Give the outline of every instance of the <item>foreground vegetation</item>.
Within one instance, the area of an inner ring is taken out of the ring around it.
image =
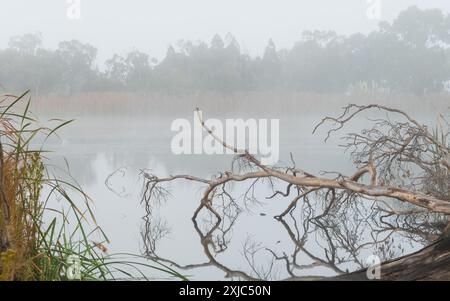
[[[182,275],[163,265],[143,260],[138,256],[127,254],[108,255],[106,245],[109,239],[97,224],[91,207],[92,201],[79,186],[54,176],[49,162],[46,161],[44,147],[35,147],[38,141],[42,144],[60,128],[70,122],[52,120],[58,124],[52,128],[40,126],[29,111],[30,103],[29,93],[17,97],[9,95],[1,97],[0,102],[0,280],[111,280],[119,278],[132,278],[149,279],[147,275],[152,272],[183,279]]]

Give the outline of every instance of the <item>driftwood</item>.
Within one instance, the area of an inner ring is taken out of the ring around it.
[[[284,280],[301,280],[322,279],[317,277],[298,276],[297,272],[320,266],[328,268],[339,275],[328,279],[342,280],[367,279],[365,265],[358,256],[362,248],[387,243],[392,233],[402,232],[412,239],[417,239],[427,246],[421,251],[395,259],[387,259],[381,265],[381,277],[385,280],[450,280],[450,224],[448,218],[450,211],[450,151],[448,141],[449,125],[443,116],[439,127],[432,131],[402,111],[378,105],[359,106],[350,104],[339,117],[325,117],[313,131],[328,122],[333,125],[327,133],[326,140],[362,112],[375,110],[383,114],[395,114],[397,122],[386,116],[376,119],[373,127],[357,133],[346,134],[344,147],[350,152],[356,167],[354,174],[329,173],[335,177],[317,176],[296,167],[293,158],[291,167],[266,166],[245,150],[239,150],[221,140],[223,146],[235,152],[238,171],[225,171],[210,179],[201,178],[190,175],[178,175],[161,177],[145,172],[144,201],[147,209],[146,226],[143,236],[146,247],[146,255],[153,259],[163,261],[184,269],[188,269],[212,265],[225,272],[227,276],[250,280],[270,278],[271,269],[263,271],[255,269],[252,258],[260,249],[251,244],[245,247],[244,253],[251,268],[250,272],[230,268],[217,261],[214,255],[226,251],[229,233],[242,207],[231,194],[229,184],[238,182],[249,183],[250,192],[258,182],[267,181],[275,193],[266,199],[291,198],[290,205],[275,218],[285,227],[295,246],[294,254],[278,254],[270,249],[263,249],[273,255],[273,260],[284,262],[289,277]],[[152,217],[155,201],[167,198],[168,192],[165,185],[178,180],[192,181],[204,186],[203,195],[192,219],[208,262],[183,266],[171,260],[157,256],[156,241],[164,236],[165,228]],[[350,219],[346,209],[364,202],[370,205],[371,211],[367,215],[376,226],[376,233],[388,233],[384,236],[373,235],[373,241],[358,244],[356,228],[361,229],[365,225],[372,226],[361,221],[349,226],[346,221]],[[323,239],[327,244],[324,256],[317,256],[307,249],[307,240],[312,227],[321,232]],[[198,226],[197,219],[202,210],[209,212],[212,218],[205,235]],[[340,267],[351,260],[361,268],[352,274]],[[313,262],[308,264],[298,264],[297,259],[300,253],[305,254]],[[405,210],[391,205],[386,199],[396,200],[404,204]],[[214,132],[205,125],[199,113],[200,120],[205,130],[217,140]],[[243,202],[256,201],[254,196],[245,194]],[[294,229],[285,220],[289,218],[294,219]],[[365,175],[369,175],[369,181],[364,181]]]

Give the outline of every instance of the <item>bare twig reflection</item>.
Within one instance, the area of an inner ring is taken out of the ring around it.
[[[372,128],[344,136],[345,146],[350,152],[356,167],[354,174],[347,176],[340,173],[325,173],[319,177],[297,168],[291,155],[292,167],[267,167],[245,150],[235,150],[237,154],[231,171],[225,171],[210,179],[186,175],[179,175],[162,178],[150,173],[144,173],[145,184],[143,198],[147,211],[143,233],[145,255],[152,259],[166,262],[183,269],[192,269],[211,266],[223,271],[227,277],[249,280],[269,280],[278,279],[293,280],[316,279],[321,276],[344,275],[367,267],[365,260],[369,252],[376,252],[382,260],[387,262],[406,254],[405,244],[427,246],[440,239],[446,240],[449,227],[447,216],[450,212],[450,182],[448,128],[441,127],[432,132],[402,111],[376,105],[362,106],[348,105],[341,116],[324,118],[319,126],[331,121],[334,126],[327,133],[327,139],[362,112],[374,109],[380,112],[399,115],[399,121],[392,121],[388,115],[375,120]],[[198,264],[182,265],[157,254],[156,243],[166,234],[166,226],[152,212],[153,204],[167,200],[170,193],[169,184],[179,180],[194,182],[203,187],[202,197],[191,219],[199,238],[206,261]],[[274,202],[286,199],[290,202],[285,209],[274,217],[290,239],[290,247],[280,249],[247,239],[241,251],[248,268],[236,268],[225,265],[217,259],[217,254],[225,254],[232,239],[232,232],[242,212],[248,212],[251,206],[261,199],[256,193],[268,189],[273,192],[265,197],[265,201]],[[265,264],[261,265],[256,258],[264,252],[266,256]],[[241,196],[236,196],[236,184],[245,187]],[[401,279],[401,273],[388,271],[387,275]],[[201,121],[206,131],[213,134]],[[199,218],[206,213],[207,219]],[[220,141],[227,149],[231,147]],[[369,174],[368,182],[363,179]]]

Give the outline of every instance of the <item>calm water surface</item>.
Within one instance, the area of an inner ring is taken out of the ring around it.
[[[214,226],[206,212],[198,219],[198,225],[194,225],[191,218],[199,203],[202,190],[200,185],[181,181],[175,182],[170,186],[171,197],[165,202],[155,205],[151,216],[146,217],[145,205],[141,203],[143,179],[140,174],[143,169],[158,175],[191,174],[202,177],[209,178],[221,171],[230,169],[232,156],[204,156],[200,155],[180,156],[173,155],[170,150],[170,142],[173,135],[169,128],[174,118],[157,117],[128,120],[112,117],[81,117],[60,133],[61,140],[53,139],[46,147],[55,151],[50,157],[57,165],[64,166],[63,156],[69,161],[71,174],[94,200],[94,207],[98,222],[103,228],[111,241],[109,248],[111,253],[122,252],[145,254],[149,246],[155,246],[155,252],[161,257],[180,265],[200,264],[208,261],[195,226],[205,233]],[[310,231],[305,247],[315,256],[326,260],[330,253],[323,231],[315,230],[317,223],[306,230],[304,221],[308,219],[301,204],[283,224],[272,217],[284,210],[292,199],[281,198],[265,199],[273,193],[268,184],[260,184],[256,196],[257,202],[246,206],[239,198],[246,189],[243,185],[236,185],[233,190],[242,211],[236,218],[233,214],[233,226],[223,237],[227,249],[214,254],[216,260],[231,269],[243,271],[249,275],[275,279],[289,278],[284,259],[274,260],[274,254],[295,258],[298,266],[313,264],[317,261],[301,252],[296,253],[296,244],[292,236],[301,235],[305,231]],[[297,166],[312,173],[318,174],[325,170],[351,174],[354,170],[348,157],[341,148],[337,147],[338,139],[332,139],[324,144],[324,131],[312,136],[312,129],[321,116],[286,115],[280,117],[280,163],[290,164],[290,152],[295,159]],[[337,251],[347,260],[338,265],[341,270],[354,270],[371,254],[380,254],[383,244],[369,245],[356,252],[358,259],[344,254],[350,250]],[[395,233],[384,246],[389,246],[390,255],[396,257],[418,248],[422,245]],[[199,280],[224,279],[226,273],[216,266],[210,265],[181,271],[193,279]],[[304,269],[298,268],[295,275],[335,275],[336,271],[325,265],[317,265]],[[354,229],[353,233],[337,237],[336,242],[346,236],[362,244],[364,240],[371,241],[369,227]],[[158,229],[152,229],[156,224],[163,225],[164,236],[153,243],[146,240]],[[349,207],[347,216],[356,216],[352,211],[361,209]],[[355,124],[355,129],[368,123],[362,120]],[[363,211],[370,205],[362,205]],[[360,213],[360,218],[364,219],[364,213]],[[193,118],[188,115],[179,117]],[[210,117],[221,118],[215,115]]]

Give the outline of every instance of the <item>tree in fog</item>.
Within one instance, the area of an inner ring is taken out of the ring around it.
[[[42,48],[42,36],[39,32],[35,34],[26,34],[22,36],[16,36],[11,38],[9,42],[9,48],[0,51],[0,64],[3,68],[0,68],[0,84],[2,88],[15,91],[23,91],[29,89],[39,92],[43,92],[54,91],[58,89],[58,84],[61,79],[61,74],[64,69],[63,64],[55,54],[54,51],[48,50]]]
[[[128,69],[126,65],[125,58],[115,53],[112,58],[108,59],[105,63],[106,69],[106,75],[113,85],[118,89],[125,87],[127,80],[128,73]]]
[[[402,12],[392,23],[382,22],[379,31],[368,36],[367,54],[374,50],[379,49],[371,59],[376,59],[375,63],[382,63],[378,76],[378,80],[383,80],[394,89],[404,91],[410,91],[420,94],[427,92],[433,92],[442,90],[444,82],[450,79],[450,72],[447,47],[450,41],[450,17],[435,9],[421,10],[414,6]]]
[[[289,53],[285,63],[286,77],[286,81],[292,89],[320,92],[344,92],[348,84],[346,80],[345,74],[348,70],[345,63],[345,50],[343,37],[338,36],[335,32],[329,31],[305,31],[302,35],[302,39],[294,45],[293,49]]]
[[[276,87],[281,84],[280,80],[281,78],[282,70],[281,61],[277,50],[274,41],[270,39],[265,49],[261,60],[256,60],[255,64],[257,69],[255,73],[258,75],[259,88],[271,88]]]
[[[21,36],[15,36],[11,38],[8,44],[10,49],[14,50],[21,53],[29,55],[34,55],[41,46],[42,44],[42,34],[40,33],[33,34],[29,33]]]
[[[95,79],[94,61],[95,61],[97,53],[97,49],[91,45],[82,43],[76,40],[72,40],[70,41],[64,41],[59,44],[59,47],[55,54],[61,59],[65,67],[65,69],[62,75],[62,83],[65,91],[70,92],[83,90],[89,88],[90,83]]]
[[[224,38],[216,34],[209,42],[180,40],[175,46],[169,47],[166,56],[158,63],[146,53],[136,50],[123,55],[115,55],[105,62],[105,71],[100,72],[96,65],[102,63],[96,61],[97,49],[90,45],[75,40],[61,42],[57,50],[43,49],[41,34],[27,34],[11,38],[8,49],[0,50],[0,86],[9,91],[31,89],[41,92],[47,92],[124,91],[138,92],[149,91],[176,92],[212,91],[229,92],[278,89],[319,93],[346,93],[353,85],[375,86],[393,92],[423,94],[443,91],[445,83],[450,80],[449,52],[450,36],[450,17],[437,9],[421,9],[411,6],[391,22],[380,22],[378,29],[366,35],[359,33],[344,37],[333,31],[304,31],[291,49],[277,49],[274,41],[269,41],[261,57],[251,57],[243,51],[234,36],[227,34]]]

